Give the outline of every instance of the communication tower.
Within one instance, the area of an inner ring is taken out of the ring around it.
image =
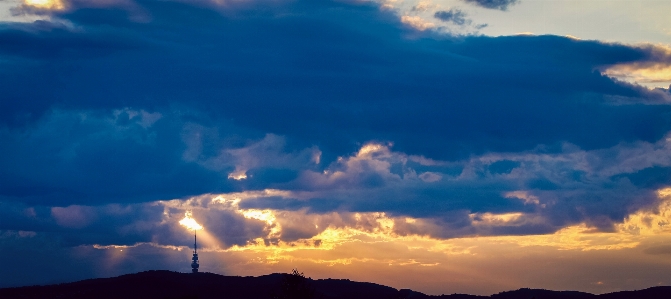
[[[197,251],[196,234],[196,230],[194,230],[194,248],[191,266],[192,268],[192,273],[198,273],[199,264]]]

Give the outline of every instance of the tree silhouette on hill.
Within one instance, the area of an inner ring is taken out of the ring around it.
[[[299,273],[297,269],[293,269],[291,273],[285,274],[277,292],[271,296],[274,299],[311,299],[316,298],[315,294],[315,290],[311,283],[311,279],[305,277],[304,273],[300,272]]]

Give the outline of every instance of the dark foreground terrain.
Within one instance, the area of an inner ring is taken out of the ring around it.
[[[580,292],[564,291],[554,291],[535,289],[522,289],[486,296],[479,296],[458,294],[437,296],[431,296],[405,289],[400,290],[376,284],[335,279],[321,279],[317,280],[303,279],[302,285],[310,289],[309,296],[283,293],[283,288],[292,276],[288,274],[274,274],[257,277],[245,277],[225,276],[209,273],[190,274],[167,271],[148,271],[139,273],[110,278],[93,279],[64,284],[0,289],[0,298],[102,298],[145,299],[149,298],[166,299],[176,299],[273,298],[292,298],[296,299],[313,298],[336,299],[334,298],[361,299],[365,298],[396,299],[410,298],[415,299],[431,298],[454,299],[486,298],[501,299],[579,299],[583,298],[600,299],[622,299],[626,298],[665,299],[671,298],[671,286],[664,286],[635,291],[627,291],[598,295]]]

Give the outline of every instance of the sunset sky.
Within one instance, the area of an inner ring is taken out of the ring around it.
[[[670,0],[0,0],[0,287],[56,283],[160,269],[189,272],[193,233],[182,224],[193,221],[204,228],[198,232],[201,270],[225,275],[256,276],[296,269],[313,278],[346,278],[436,294],[466,293],[485,295],[525,287],[602,293],[671,284],[671,17]]]

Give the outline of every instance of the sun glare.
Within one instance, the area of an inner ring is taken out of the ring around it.
[[[24,0],[24,4],[28,6],[30,6],[42,9],[59,10],[61,10],[65,8],[65,6],[62,0]]]
[[[192,213],[189,211],[187,211],[184,218],[183,219],[179,221],[179,224],[185,227],[190,230],[200,230],[204,228],[194,220],[192,217]]]
[[[234,172],[229,174],[228,177],[230,179],[238,180],[242,180],[247,178],[245,171],[236,171]]]

